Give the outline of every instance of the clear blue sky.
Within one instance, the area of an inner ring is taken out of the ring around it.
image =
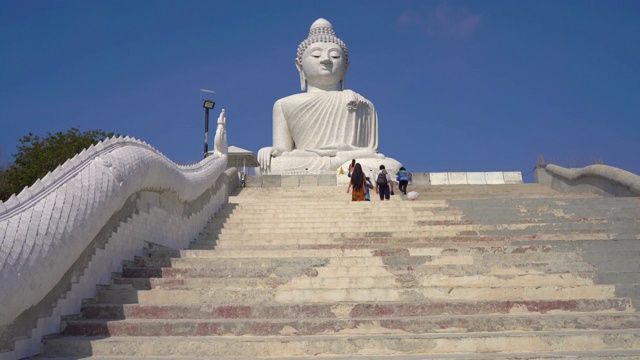
[[[380,121],[379,151],[402,162],[411,172],[476,171],[521,171],[528,182],[539,153],[548,161],[566,166],[586,166],[593,158],[640,175],[640,1],[570,1],[439,1],[312,1],[81,0],[0,0],[0,143],[3,165],[11,161],[20,137],[30,132],[42,135],[75,127],[85,130],[101,129],[142,139],[181,165],[202,159],[204,116],[198,88],[215,89],[217,105],[211,118],[212,131],[220,108],[227,110],[229,143],[255,152],[271,143],[271,107],[277,99],[300,91],[294,60],[298,44],[306,37],[311,23],[321,17],[328,19],[348,47],[351,64],[345,84],[375,103]]]

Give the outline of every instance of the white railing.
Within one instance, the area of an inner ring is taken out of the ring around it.
[[[227,161],[226,120],[224,110],[218,120],[214,154],[192,166],[178,166],[145,142],[128,137],[117,137],[105,140],[85,150],[19,194],[0,204],[0,359],[18,359],[39,353],[42,335],[59,332],[61,315],[79,313],[82,299],[94,297],[96,284],[108,284],[112,272],[121,271],[122,261],[141,254],[147,241],[167,246],[184,248],[192,241],[221,207],[228,201],[229,177],[225,173]]]
[[[591,192],[607,196],[626,196],[636,197],[640,196],[640,176],[625,170],[602,164],[597,164],[591,165],[581,168],[566,168],[552,164],[548,164],[543,166],[538,166],[535,170],[536,182],[553,188],[560,191]]]

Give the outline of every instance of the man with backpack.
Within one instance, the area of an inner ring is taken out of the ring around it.
[[[380,165],[379,171],[376,180],[375,188],[376,192],[380,196],[380,200],[390,200],[390,196],[393,192],[391,177],[389,173],[386,170],[384,165]]]

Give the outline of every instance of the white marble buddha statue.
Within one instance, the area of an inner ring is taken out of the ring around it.
[[[262,174],[336,173],[341,166],[345,172],[352,158],[360,163],[364,170],[377,170],[382,163],[393,175],[402,165],[397,161],[378,153],[378,121],[376,111],[372,103],[354,91],[344,89],[344,80],[349,63],[346,45],[336,36],[331,24],[326,19],[319,19],[311,25],[309,36],[299,46],[295,62],[300,74],[301,90],[307,91],[276,100],[273,110],[273,146],[260,149],[258,155]]]

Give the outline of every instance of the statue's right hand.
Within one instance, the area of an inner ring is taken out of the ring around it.
[[[264,170],[264,169],[268,169],[270,167],[271,157],[274,156],[278,155],[278,149],[274,147],[265,147],[261,149],[260,149],[258,153],[258,160],[260,164],[260,168]]]

